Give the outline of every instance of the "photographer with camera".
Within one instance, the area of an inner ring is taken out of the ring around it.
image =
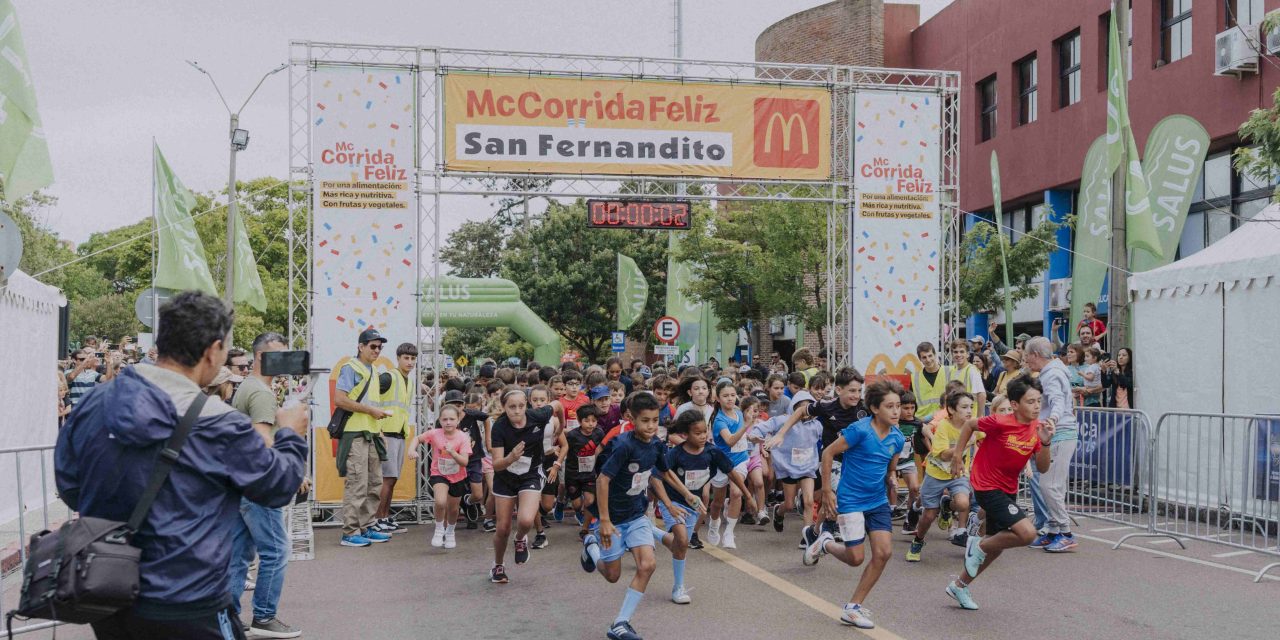
[[[132,605],[92,624],[97,638],[135,640],[244,638],[228,589],[228,566],[232,548],[230,536],[240,518],[241,497],[269,507],[282,507],[290,502],[306,473],[308,417],[305,406],[275,412],[275,424],[282,427],[268,448],[246,417],[218,399],[202,397],[200,389],[212,381],[225,361],[232,314],[219,298],[194,291],[176,295],[160,309],[157,364],[130,367],[83,399],[59,434],[55,452],[56,485],[61,499],[83,517],[121,521],[129,519],[165,449],[173,465],[130,543],[141,550],[139,594]],[[203,401],[187,438],[170,449],[169,440],[190,407]]]

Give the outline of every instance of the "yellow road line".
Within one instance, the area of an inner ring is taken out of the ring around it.
[[[743,572],[768,586],[827,617],[840,622],[841,610],[837,607],[806,590],[748,561],[719,548],[708,545],[702,551]],[[878,627],[874,629],[866,630],[849,627],[875,640],[904,640],[903,638],[887,630]]]

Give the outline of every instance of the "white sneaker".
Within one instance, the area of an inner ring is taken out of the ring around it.
[[[709,523],[706,538],[707,545],[715,546],[719,546],[721,539],[721,535],[719,529],[719,523]]]
[[[737,549],[736,545],[735,534],[732,532],[726,531],[722,537],[720,545],[722,548],[729,549]]]
[[[863,629],[871,629],[876,627],[870,616],[870,611],[858,604],[848,603],[844,605],[841,617],[842,623]]]
[[[443,546],[444,544],[445,533],[443,529],[436,529],[433,535],[431,542],[431,547],[439,548]]]
[[[444,549],[452,549],[456,547],[456,537],[454,531],[446,531],[444,535],[443,544]]]
[[[822,556],[826,554],[825,544],[829,541],[835,540],[831,533],[827,531],[823,531],[815,541],[804,550],[802,557],[802,563],[806,566],[811,566],[816,565]]]
[[[671,597],[672,602],[678,604],[689,604],[691,601],[688,591],[685,587],[682,586],[673,590]]]

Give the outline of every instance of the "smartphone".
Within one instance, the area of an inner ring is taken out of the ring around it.
[[[95,352],[95,357],[100,360],[104,359],[105,357],[105,353],[103,352]]]
[[[296,376],[309,375],[311,371],[310,366],[310,353],[306,351],[287,351],[265,352],[260,355],[261,373],[266,376],[274,376],[283,375]]]

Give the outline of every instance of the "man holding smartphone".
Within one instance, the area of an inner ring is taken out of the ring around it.
[[[282,591],[290,549],[288,533],[285,527],[284,507],[267,507],[242,498],[240,505],[240,521],[234,529],[228,579],[234,609],[239,613],[241,597],[246,587],[248,568],[256,551],[260,560],[253,600],[253,616],[247,631],[256,637],[275,638],[293,638],[301,636],[300,631],[282,622],[276,615]],[[277,398],[271,387],[273,377],[263,374],[264,353],[286,350],[286,340],[280,333],[268,332],[256,336],[252,346],[252,364],[237,373],[246,374],[231,401],[234,409],[248,416],[253,427],[268,448],[273,447],[276,428]],[[237,358],[246,364],[250,357],[242,351]]]

